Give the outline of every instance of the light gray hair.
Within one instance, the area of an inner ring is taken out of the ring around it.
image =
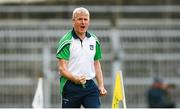
[[[89,16],[90,16],[89,12],[86,8],[82,7],[78,7],[80,8],[75,8],[73,12],[72,19],[76,18],[78,14],[83,14]]]

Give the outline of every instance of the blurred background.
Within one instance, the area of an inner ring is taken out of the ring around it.
[[[59,82],[59,76],[57,70],[57,62],[55,57],[56,49],[56,45],[59,40],[67,31],[71,29],[71,17],[73,9],[80,6],[87,8],[91,14],[91,24],[89,30],[95,33],[99,38],[102,45],[103,53],[103,58],[101,62],[104,75],[105,85],[108,91],[108,95],[101,98],[102,102],[102,107],[110,108],[111,106],[115,73],[119,70],[122,70],[123,74],[127,108],[147,108],[147,102],[146,98],[147,94],[147,91],[151,85],[154,77],[159,76],[168,84],[173,84],[176,86],[175,90],[172,94],[173,98],[176,103],[176,107],[180,107],[180,84],[179,80],[180,74],[180,0],[0,0],[0,108],[11,108],[15,107],[26,108],[31,108],[33,99],[37,86],[39,76],[44,76],[44,97],[45,107],[49,107],[56,108],[60,107]]]

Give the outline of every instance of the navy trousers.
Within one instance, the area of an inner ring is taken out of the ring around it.
[[[64,88],[62,95],[62,108],[80,108],[81,106],[81,105],[85,108],[100,108],[100,106],[99,91],[96,85],[93,80],[87,80],[85,85],[84,86],[79,84],[76,84],[68,80],[65,85]]]

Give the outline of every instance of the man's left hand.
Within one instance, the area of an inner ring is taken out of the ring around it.
[[[106,89],[103,87],[99,87],[100,95],[101,96],[105,96],[107,93]]]

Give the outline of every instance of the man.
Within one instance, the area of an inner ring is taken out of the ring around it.
[[[167,91],[168,85],[162,82],[164,81],[161,78],[157,77],[156,77],[155,76],[154,81],[152,85],[148,91],[147,93],[148,107],[151,108],[170,108],[174,107],[173,101],[172,103],[171,100],[170,101],[168,90]]]
[[[62,95],[62,108],[79,108],[82,106],[81,105],[86,108],[99,108],[100,104],[99,95],[104,96],[107,92],[105,88],[104,87],[103,76],[101,68],[101,65],[99,60],[102,58],[100,44],[97,38],[94,34],[88,32],[87,30],[89,26],[90,19],[90,15],[88,10],[82,7],[74,9],[72,17],[72,21],[73,29],[64,35],[61,39],[58,44],[58,48],[56,56],[58,59],[58,68],[61,76],[60,79],[60,88]],[[93,78],[96,78],[98,86],[94,83]]]

